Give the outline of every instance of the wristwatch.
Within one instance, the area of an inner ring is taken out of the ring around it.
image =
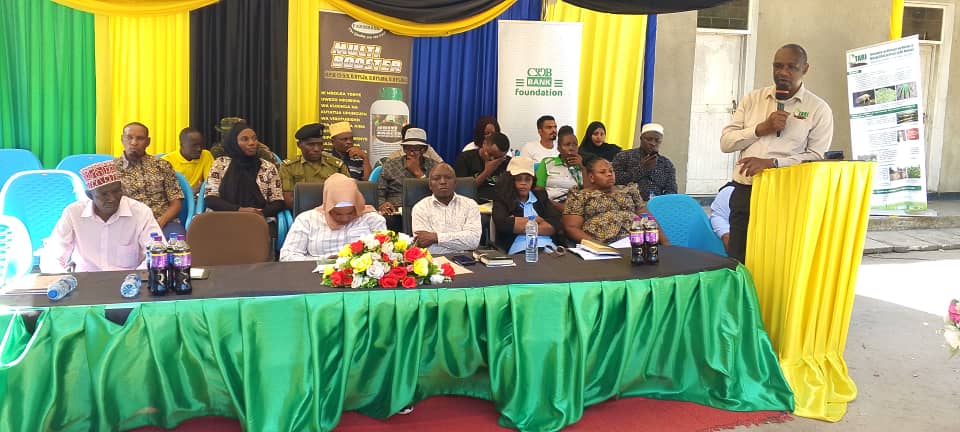
[[[773,166],[774,168],[778,168],[779,167],[779,163],[777,158],[773,158]]]

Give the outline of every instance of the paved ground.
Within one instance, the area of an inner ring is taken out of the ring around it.
[[[936,333],[951,298],[960,297],[960,286],[957,282],[960,266],[960,250],[950,250],[865,256],[858,276],[857,297],[851,322],[845,355],[850,374],[858,386],[858,398],[849,404],[846,416],[838,424],[797,417],[791,422],[735,429],[779,432],[784,431],[858,431],[871,432],[960,431],[957,415],[960,411],[960,357],[950,359],[942,337]]]

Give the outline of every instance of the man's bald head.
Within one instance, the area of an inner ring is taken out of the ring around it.
[[[456,186],[456,176],[453,168],[448,163],[440,163],[431,170],[428,177],[428,181],[430,189],[436,199],[446,204],[453,198]]]

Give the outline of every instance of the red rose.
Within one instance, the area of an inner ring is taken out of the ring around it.
[[[364,243],[362,241],[358,240],[350,244],[351,251],[353,254],[357,254],[363,251],[364,247]]]
[[[417,282],[415,278],[411,277],[407,277],[403,279],[402,286],[405,288],[413,288],[417,286]]]
[[[416,247],[410,247],[405,253],[404,258],[405,256],[406,261],[411,263],[416,260],[424,256],[425,254],[423,249]]]
[[[385,262],[390,262],[391,260],[389,256],[385,253],[383,253],[382,256],[382,260]]]
[[[343,270],[344,275],[349,275],[353,274],[354,271],[352,267],[347,267],[347,268]]]
[[[353,278],[349,276],[346,276],[343,281],[345,287],[346,286],[351,286],[353,281]]]
[[[385,242],[389,241],[389,237],[385,235],[379,234],[377,235],[375,235],[375,239],[381,244],[385,243]]]
[[[390,270],[388,274],[393,277],[399,280],[407,276],[407,270],[404,268],[399,267],[395,267]]]
[[[398,278],[391,275],[386,275],[381,278],[379,282],[381,287],[386,288],[396,288],[398,283]]]
[[[331,272],[330,278],[331,284],[334,286],[341,286],[343,282],[344,276],[344,274],[340,271],[336,271],[332,273]]]
[[[447,277],[451,277],[452,278],[455,274],[455,272],[452,266],[448,263],[445,263],[441,265],[442,274]]]

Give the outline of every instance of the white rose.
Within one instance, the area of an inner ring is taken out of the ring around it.
[[[441,274],[435,274],[431,276],[430,277],[430,284],[437,285],[437,284],[441,284],[446,281],[446,277]]]
[[[382,262],[376,261],[368,267],[365,273],[371,278],[379,280],[386,273],[385,269],[386,265]]]
[[[945,326],[944,331],[944,336],[948,344],[954,349],[960,349],[960,331],[956,327],[950,326]]]
[[[353,289],[359,288],[367,281],[366,277],[358,274],[354,276],[351,286]]]
[[[379,241],[374,238],[370,237],[372,238],[364,239],[363,241],[366,247],[367,248],[373,250],[380,246],[380,245]]]
[[[386,253],[392,253],[394,249],[394,243],[389,241],[384,243],[381,246],[381,252]]]
[[[335,264],[337,268],[342,268],[350,261],[351,257],[338,257]]]
[[[399,233],[398,235],[398,239],[406,241],[407,245],[412,245],[414,244],[413,239],[414,238],[404,233]]]

